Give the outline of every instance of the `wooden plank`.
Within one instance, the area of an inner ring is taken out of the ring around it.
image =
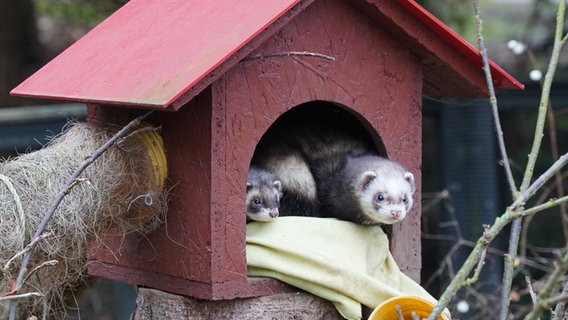
[[[271,295],[278,293],[291,292],[297,292],[298,289],[275,279],[255,277],[247,278],[246,281],[235,282],[217,283],[213,284],[190,280],[185,278],[180,278],[165,274],[138,269],[128,266],[107,263],[100,263],[100,261],[96,261],[87,266],[89,274],[107,279],[120,281],[131,284],[143,287],[157,288],[163,291],[202,299],[218,301],[239,298],[246,298]]]

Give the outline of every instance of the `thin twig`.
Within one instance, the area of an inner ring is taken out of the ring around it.
[[[492,110],[497,140],[502,161],[508,183],[511,193],[514,196],[517,192],[517,188],[512,173],[507,152],[506,149],[501,126],[495,90],[491,73],[491,69],[484,40],[482,22],[480,15],[479,0],[474,0],[474,13],[476,24],[477,38],[483,64],[484,71],[489,93],[489,99]]]
[[[525,170],[520,190],[527,190],[531,180],[542,141],[550,93],[554,76],[557,66],[561,49],[566,40],[562,39],[563,35],[565,8],[565,1],[559,1],[556,24],[553,48],[547,71],[545,75],[543,83],[538,115],[532,147],[528,157],[528,161]]]
[[[519,256],[526,256],[527,248],[527,238],[529,227],[534,215],[528,213],[523,215],[527,217],[523,219],[523,226],[521,234],[520,247],[519,252]],[[539,194],[539,198],[535,202],[536,205],[540,205],[544,203],[549,200],[551,195],[553,191],[557,189],[555,184],[548,186],[543,190]],[[555,177],[560,173],[561,180],[568,179],[568,172],[564,173],[563,174],[559,169]],[[561,216],[563,211],[566,211],[567,206],[561,206],[560,208]],[[563,191],[561,196],[564,197]],[[560,217],[564,220],[564,218]]]
[[[552,320],[563,319],[564,319],[564,314],[566,309],[566,305],[565,301],[560,301],[556,306],[553,318]],[[568,293],[568,281],[566,281],[562,291],[561,296],[566,296]]]
[[[243,61],[249,61],[259,59],[269,58],[276,57],[283,57],[288,56],[286,57],[297,56],[305,56],[321,58],[331,61],[335,61],[335,58],[331,56],[319,53],[307,52],[308,51],[299,52],[292,51],[288,52],[281,52],[261,54],[251,55],[244,58]]]
[[[13,261],[27,252],[39,241],[53,235],[53,233],[51,232],[46,232],[44,233],[39,237],[32,239],[34,240],[23,249],[10,258],[6,263],[4,267],[4,272],[7,272],[11,265]]]
[[[509,251],[505,258],[505,268],[503,276],[503,288],[501,291],[501,307],[500,320],[506,320],[509,313],[509,298],[511,294],[511,287],[513,280],[513,274],[516,254],[518,249],[519,239],[522,232],[521,217],[528,214],[534,214],[543,210],[562,203],[568,199],[551,200],[544,204],[527,210],[519,210],[526,200],[541,187],[565,165],[568,160],[568,153],[561,157],[544,173],[530,186],[524,192],[521,188],[521,194],[511,206],[519,216],[514,219],[511,228],[511,234],[509,240]]]
[[[531,298],[533,305],[537,305],[538,303],[538,297],[536,293],[534,291],[532,285],[531,280],[529,276],[525,276],[525,282]]]
[[[83,182],[87,181],[87,179],[81,178],[77,178],[63,191],[63,195],[65,196],[69,194],[71,192],[74,187]]]
[[[435,198],[423,205],[422,209],[422,213],[428,212],[429,210],[440,202],[444,200],[446,200],[450,198],[450,193],[448,189],[444,189],[436,194]]]
[[[468,279],[465,280],[464,284],[467,286],[477,282],[479,278],[480,273],[485,263],[486,254],[487,252],[487,248],[485,248],[482,252],[481,257],[480,257],[476,268],[474,272],[474,275]]]
[[[504,257],[504,269],[502,282],[501,299],[500,320],[507,320],[509,311],[510,299],[512,283],[514,275],[515,258],[517,257],[518,247],[520,236],[522,232],[522,217],[520,216],[515,218],[512,222],[508,247],[508,252]]]
[[[446,256],[453,256],[458,249],[463,246],[470,248],[475,248],[476,242],[454,236],[431,234],[423,234],[422,239],[445,241],[449,241],[455,244],[454,245],[455,249],[450,249],[446,255]],[[523,256],[518,257],[523,264],[547,273],[553,270],[549,267],[548,260],[544,266],[536,262],[527,259]],[[432,283],[436,278],[442,274],[443,270],[438,270],[427,279],[423,283],[425,287],[426,287]],[[487,253],[501,257],[507,253],[496,248],[489,247],[487,249]],[[540,211],[549,208],[547,207],[539,207],[537,210],[536,206],[532,212],[533,208],[525,211],[529,217]],[[568,197],[564,198],[564,202],[568,202]],[[444,263],[441,263],[440,268],[444,268]],[[555,203],[550,206],[558,205],[560,203]]]
[[[524,202],[538,190],[544,183],[538,181],[543,175],[531,185],[530,185],[542,141],[552,83],[556,69],[561,49],[564,43],[563,34],[565,7],[565,1],[559,1],[553,49],[552,55],[549,64],[542,86],[542,90],[533,142],[521,184],[520,191],[523,195],[517,198],[514,205],[524,205]],[[512,271],[514,267],[512,261],[517,251],[519,238],[521,231],[521,219],[513,223],[509,245],[510,245],[508,258],[506,260],[503,284],[502,299],[501,320],[506,320],[508,311],[509,303],[508,299],[512,281]],[[551,167],[548,171],[558,172]],[[546,176],[546,181],[551,177]],[[555,164],[560,162],[556,160]],[[521,198],[528,197],[525,199]]]
[[[553,306],[562,303],[566,303],[564,302],[568,301],[568,294],[562,294],[555,296],[548,299],[545,299],[541,302],[544,307],[544,309],[549,309]]]
[[[568,162],[568,152],[561,156],[540,176],[527,188],[522,191],[517,199],[512,203],[511,207],[515,208],[517,207],[524,206],[525,202],[528,200],[542,187],[564,167]]]
[[[15,300],[33,297],[41,297],[45,296],[41,293],[39,292],[30,292],[26,293],[13,295],[5,296],[0,297],[0,301],[4,301]]]
[[[550,141],[552,158],[555,162],[559,158],[557,129],[555,118],[555,113],[550,99],[548,99],[547,120],[549,124],[548,129],[548,134]],[[565,193],[562,181],[564,178],[562,173],[558,171],[555,176],[555,183],[544,192],[542,192],[537,204],[542,202],[548,197],[552,190],[556,190],[557,197],[563,197]],[[568,245],[568,212],[566,206],[560,206],[559,208],[565,242]],[[542,68],[539,61],[530,48],[526,48],[527,56],[532,69],[541,70]],[[523,225],[523,230],[522,239],[526,239],[526,233],[529,225],[532,219],[526,219]],[[526,251],[523,244],[527,241],[521,241],[521,254],[524,255]],[[544,83],[542,79],[538,82],[542,91],[544,87]],[[562,42],[566,42],[566,36],[562,41]]]
[[[158,132],[161,130],[161,126],[157,127],[151,126],[144,126],[146,127],[139,128],[122,137],[116,141],[116,145],[120,145],[131,138],[132,137],[138,134],[145,132]]]
[[[539,302],[533,306],[532,310],[525,318],[525,320],[534,320],[539,318],[543,311],[548,309],[556,303],[561,301],[565,301],[567,297],[557,297],[553,296],[554,293],[557,287],[560,282],[559,280],[564,277],[568,269],[568,248],[565,248],[564,254],[561,259],[557,264],[554,270],[548,277],[544,286],[540,289],[538,293],[539,297]]]
[[[48,260],[50,261],[46,261],[35,267],[29,272],[25,278],[22,283],[24,283],[36,272],[42,268],[48,266],[53,266],[57,264],[59,262],[56,260]]]
[[[62,201],[69,191],[69,187],[75,184],[80,175],[97,159],[116,143],[121,138],[130,132],[134,128],[140,125],[140,123],[154,111],[152,110],[132,120],[115,134],[104,144],[100,147],[79,166],[65,184],[56,196],[38,227],[31,241],[36,243],[31,245],[29,250],[24,255],[17,279],[16,280],[16,292],[21,288],[24,282],[25,274],[36,244],[37,244],[37,240],[44,232],[51,218]],[[10,305],[10,320],[15,320],[17,311],[15,303]]]
[[[494,122],[497,138],[499,148],[505,173],[513,199],[518,199],[518,191],[512,173],[507,154],[502,132],[498,110],[496,97],[486,48],[483,33],[482,21],[480,15],[480,9],[479,0],[474,0],[474,14],[476,25],[478,43],[483,63],[486,80],[490,96],[489,98],[493,113]],[[511,233],[509,241],[509,248],[508,253],[505,258],[504,278],[501,299],[501,309],[500,320],[506,320],[509,304],[509,299],[513,275],[514,261],[518,248],[519,239],[521,232],[522,223],[521,216],[513,221],[511,229]]]
[[[524,210],[520,212],[520,216],[513,221],[511,227],[508,253],[505,257],[505,263],[502,284],[500,320],[505,320],[508,318],[509,300],[514,273],[514,262],[517,255],[519,240],[522,234],[522,216],[539,212],[545,209],[562,203],[567,200],[556,201],[552,200],[540,206],[534,207],[530,210]],[[521,187],[521,191],[517,198],[511,206],[514,210],[518,212],[518,207],[522,207],[526,201],[563,167],[568,161],[568,152],[556,161],[540,176],[528,187]],[[540,111],[546,113],[546,109]]]
[[[526,216],[534,215],[534,214],[544,210],[547,209],[558,206],[567,202],[568,202],[568,195],[557,199],[551,199],[548,201],[542,204],[525,210],[521,212],[521,215]]]

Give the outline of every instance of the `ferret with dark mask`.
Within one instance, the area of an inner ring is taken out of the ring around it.
[[[332,217],[365,225],[392,224],[405,218],[413,204],[413,195],[415,191],[414,175],[408,171],[398,163],[376,155],[354,156],[346,156],[323,159],[312,164],[312,169],[318,192],[318,198],[320,202],[320,217]]]
[[[271,221],[279,216],[279,203],[282,196],[282,184],[275,176],[268,171],[254,166],[250,166],[247,179],[246,191],[247,221]]]

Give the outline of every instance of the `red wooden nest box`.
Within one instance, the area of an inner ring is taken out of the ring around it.
[[[330,110],[340,108],[355,117],[374,139],[379,149],[414,172],[420,187],[421,147],[421,104],[423,96],[466,97],[488,96],[479,53],[471,46],[412,0],[276,0],[272,1],[236,0],[214,1],[132,0],[12,91],[14,95],[86,102],[90,121],[119,123],[145,109],[162,110],[151,120],[161,125],[168,161],[171,194],[166,222],[160,229],[146,237],[138,235],[109,235],[105,245],[94,250],[89,268],[91,274],[205,299],[226,299],[264,295],[275,291],[276,280],[247,278],[245,243],[245,186],[249,164],[257,143],[275,120],[297,105],[318,101],[326,102]],[[418,187],[413,211],[403,222],[393,226],[391,249],[402,270],[417,279],[420,269],[420,191]],[[521,89],[522,85],[492,62],[491,69],[496,88]],[[334,57],[334,61],[307,54],[281,54],[308,52]]]

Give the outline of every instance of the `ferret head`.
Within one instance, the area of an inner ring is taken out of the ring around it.
[[[360,194],[360,205],[365,217],[369,219],[363,223],[370,224],[392,224],[405,218],[413,203],[413,194],[415,190],[415,183],[413,174],[407,171],[397,170],[393,170],[380,175],[373,171],[366,171],[360,177],[358,186]]]
[[[279,202],[282,195],[282,188],[280,180],[275,180],[268,184],[259,183],[258,181],[254,182],[247,182],[246,194],[247,216],[247,220],[264,221],[271,221],[279,216]]]

